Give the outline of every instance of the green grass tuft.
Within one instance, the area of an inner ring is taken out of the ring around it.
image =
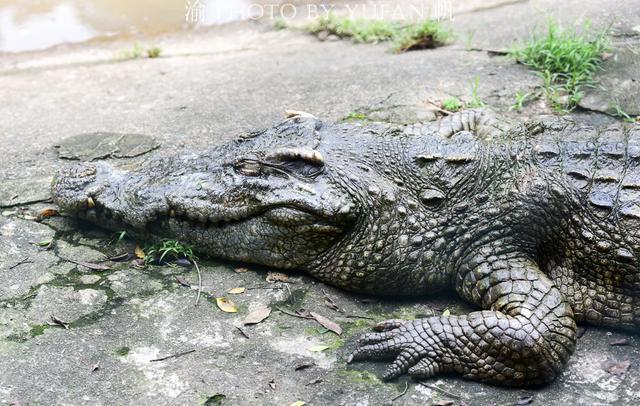
[[[539,72],[545,83],[545,89],[548,98],[556,109],[566,108],[571,109],[579,102],[582,97],[584,88],[594,84],[593,76],[600,67],[603,61],[602,55],[610,49],[609,42],[607,35],[608,29],[597,31],[589,30],[587,26],[583,32],[578,32],[575,28],[563,30],[554,23],[550,23],[545,34],[533,34],[530,39],[510,51],[511,56],[521,63]]]
[[[629,123],[633,123],[637,120],[632,117],[623,109],[618,100],[613,100],[609,102],[609,108],[612,112],[612,115],[619,118],[624,121]]]
[[[162,52],[162,49],[158,47],[151,47],[146,50],[147,56],[150,58],[156,58],[160,56]]]
[[[275,18],[273,25],[276,30],[282,30],[288,28],[288,25],[285,19],[283,18],[277,18],[276,20]]]
[[[520,113],[523,109],[525,104],[537,98],[536,94],[530,93],[526,93],[520,89],[516,91],[514,104],[509,108],[510,111],[514,110]]]
[[[392,21],[368,19],[353,19],[337,16],[333,13],[326,13],[304,28],[315,35],[322,33],[335,35],[341,38],[350,38],[357,43],[366,43],[393,42],[393,49],[397,52],[402,52],[419,49],[432,48],[444,45],[451,35],[450,31],[446,30],[439,21],[427,20],[414,24],[405,25],[397,21]]]
[[[452,34],[449,30],[445,29],[441,23],[435,20],[427,20],[417,24],[407,26],[398,32],[394,40],[394,50],[397,52],[404,52],[412,50],[435,48],[444,45],[451,38]]]
[[[471,90],[471,96],[470,101],[466,103],[466,107],[471,108],[481,108],[485,107],[485,103],[481,100],[477,93],[479,85],[479,76],[475,76],[473,82],[470,84],[472,85]]]
[[[135,42],[131,48],[120,51],[115,57],[116,60],[123,61],[134,59],[142,58],[145,54],[149,58],[156,58],[160,56],[162,52],[161,48],[156,46],[147,48],[140,42]]]
[[[161,264],[166,261],[171,260],[186,259],[192,262],[197,259],[191,247],[185,244],[183,244],[175,240],[167,239],[163,239],[158,243],[147,249],[144,260],[146,264],[154,263]]]
[[[452,96],[449,96],[442,101],[442,108],[446,110],[451,112],[455,112],[461,109],[462,109],[463,105],[461,101],[457,98]]]

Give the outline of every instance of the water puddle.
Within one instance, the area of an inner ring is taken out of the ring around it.
[[[247,0],[93,0],[0,0],[0,52],[17,52],[42,49],[64,43],[80,42],[99,37],[114,37],[120,35],[153,34],[184,29],[189,29],[251,18],[253,1]]]

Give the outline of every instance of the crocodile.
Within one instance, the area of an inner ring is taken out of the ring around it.
[[[435,316],[410,321],[392,320],[382,322],[360,337],[348,361],[390,360],[382,378],[391,379],[406,374],[421,380],[448,372],[491,384],[521,387],[551,383],[561,372],[576,346],[576,322],[639,332],[640,325],[640,125],[593,128],[562,118],[543,118],[507,126],[485,111],[470,110],[430,123],[400,127],[377,124],[325,122],[307,114],[298,114],[266,130],[252,132],[205,152],[152,158],[126,171],[102,162],[77,163],[59,170],[52,185],[53,199],[63,210],[110,230],[128,229],[135,237],[151,240],[163,237],[186,242],[205,255],[287,270],[302,270],[322,281],[355,292],[391,296],[426,296],[450,289],[479,309],[468,314]]]

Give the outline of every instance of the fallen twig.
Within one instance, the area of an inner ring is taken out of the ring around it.
[[[371,320],[375,320],[375,318],[373,317],[361,315],[344,315],[345,318],[355,318]]]
[[[250,339],[249,335],[240,327],[236,326],[236,328],[240,333],[242,336],[248,339]]]
[[[405,387],[402,393],[401,393],[392,399],[391,398],[391,402],[392,402],[400,398],[406,394],[408,389],[408,382],[405,382]]]
[[[11,270],[23,264],[29,263],[33,263],[33,261],[29,260],[29,257],[26,257],[24,258],[15,264],[9,267],[8,269]]]
[[[439,107],[433,102],[429,100],[427,100],[427,103],[431,105],[435,110],[448,116],[453,114],[455,113],[448,110],[443,109]]]
[[[285,284],[286,288],[288,292],[288,300],[291,305],[295,304],[294,303],[294,298],[292,293],[288,284]]]
[[[190,350],[171,355],[164,357],[150,360],[150,362],[157,362],[164,361],[169,359],[176,358],[192,353],[196,351],[197,350],[193,349],[191,350]]]
[[[104,271],[112,269],[109,266],[101,264],[78,261],[65,257],[59,257],[59,258],[66,261],[73,263],[77,265],[85,267],[92,270],[99,271]]]
[[[195,301],[194,306],[198,306],[198,305],[202,290],[202,282],[201,273],[199,269],[199,267],[196,261],[194,260],[193,262],[195,266],[197,272],[198,278],[198,287],[197,296]]]
[[[63,321],[54,315],[52,313],[50,316],[51,322],[48,324],[53,325],[55,325],[63,327],[65,330],[69,329],[69,323]]]
[[[275,309],[283,313],[294,317],[306,319],[314,319],[314,317],[310,316],[305,316],[298,314],[289,312],[281,308],[277,307]]]
[[[447,396],[457,399],[461,399],[461,396],[456,395],[449,392],[445,390],[434,385],[429,384],[420,382],[422,383],[419,383],[424,386],[437,391]]]

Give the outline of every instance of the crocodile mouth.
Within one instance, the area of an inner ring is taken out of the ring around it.
[[[258,218],[267,219],[271,224],[292,228],[301,227],[319,232],[335,233],[344,230],[341,225],[326,213],[319,213],[313,209],[289,203],[276,204],[259,207],[241,207],[237,208],[219,207],[210,208],[206,211],[214,214],[205,214],[203,210],[196,210],[190,211],[176,207],[172,207],[151,212],[135,224],[119,212],[110,209],[104,205],[97,199],[91,197],[90,206],[78,212],[79,217],[99,225],[103,223],[108,227],[117,224],[127,224],[144,229],[164,228],[177,225],[181,228],[216,229],[226,229]]]

